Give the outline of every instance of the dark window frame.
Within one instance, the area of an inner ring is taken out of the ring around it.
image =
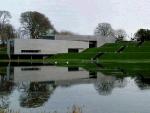
[[[79,53],[79,48],[68,48],[68,53]]]
[[[37,71],[42,69],[39,68],[35,68],[31,67],[33,68],[21,68],[21,71]]]
[[[79,67],[68,67],[68,72],[74,72],[79,71]]]
[[[21,50],[21,53],[40,53],[42,51],[40,50]]]
[[[97,47],[97,41],[89,41],[89,48],[93,48]]]

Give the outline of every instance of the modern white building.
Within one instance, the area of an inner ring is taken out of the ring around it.
[[[24,55],[31,56],[45,56],[57,54],[61,53],[80,52],[84,51],[85,49],[95,47],[99,47],[106,43],[113,42],[112,40],[107,40],[107,38],[103,37],[90,36],[78,35],[56,35],[54,36],[50,36],[42,37],[38,39],[14,39],[14,40],[9,42],[8,45],[8,52],[9,56],[15,55],[16,56],[26,56]]]

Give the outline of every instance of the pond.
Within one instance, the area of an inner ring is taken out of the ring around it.
[[[0,109],[11,109],[15,111],[21,111],[21,113],[39,113],[43,112],[48,113],[56,111],[58,113],[66,113],[71,110],[74,106],[78,106],[82,109],[83,113],[149,113],[150,109],[150,77],[148,77],[149,73],[149,64],[145,64],[144,69],[136,65],[132,67],[128,64],[129,69],[125,64],[120,67],[121,64],[112,66],[110,63],[108,67],[105,64],[94,69],[75,66],[63,67],[64,66],[42,65],[31,65],[27,66],[23,65],[14,65],[8,64],[8,66],[0,66]]]

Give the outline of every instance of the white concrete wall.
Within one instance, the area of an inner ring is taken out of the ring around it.
[[[90,35],[92,36],[88,35],[56,35],[55,38],[57,40],[68,40],[79,41],[83,41],[87,42],[92,41],[97,41],[97,47],[99,47],[105,44],[106,43],[114,43],[116,39],[114,37],[110,37],[98,36]]]
[[[86,42],[91,41],[97,41],[97,37],[93,35],[56,35],[55,38],[57,40],[66,40],[79,41],[88,41]]]
[[[78,48],[80,52],[88,48],[89,48],[89,42],[78,41],[60,40],[54,40],[38,39],[15,39],[14,46],[14,54],[33,54],[31,53],[21,53],[21,50],[40,50],[40,52],[38,53],[32,53],[35,54],[51,54],[64,53],[68,53],[68,48]]]

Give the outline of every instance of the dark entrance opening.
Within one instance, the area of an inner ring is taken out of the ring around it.
[[[75,71],[79,71],[79,67],[68,67],[68,72]]]
[[[93,71],[89,71],[89,74],[90,78],[97,78],[97,72]]]
[[[97,41],[89,41],[89,48],[93,48],[97,47]]]
[[[79,53],[79,49],[68,49],[68,53]]]

